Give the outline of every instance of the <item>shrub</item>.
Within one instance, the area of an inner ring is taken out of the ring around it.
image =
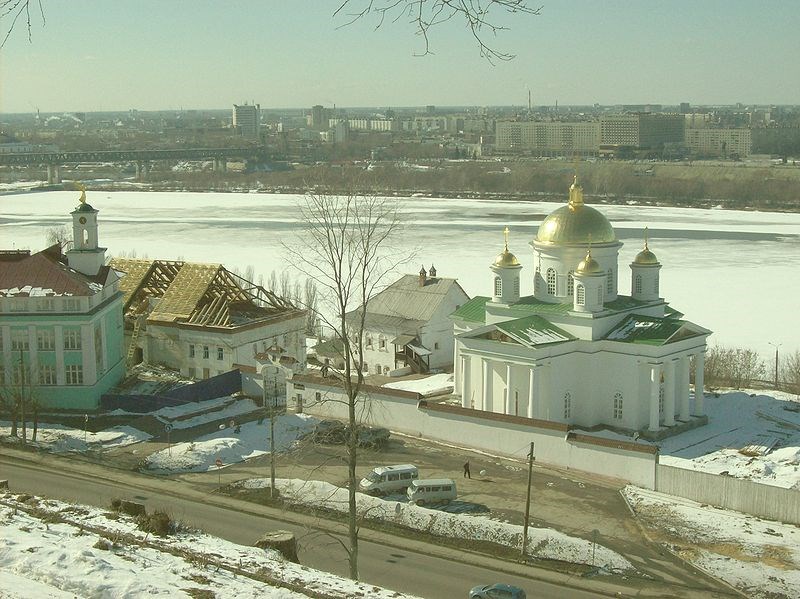
[[[160,536],[167,536],[173,532],[174,528],[174,524],[170,517],[165,511],[158,510],[150,514],[146,514],[140,515],[137,519],[138,526],[140,530]]]

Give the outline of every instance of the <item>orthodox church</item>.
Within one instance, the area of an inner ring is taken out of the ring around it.
[[[703,385],[704,352],[710,331],[686,320],[660,296],[659,273],[662,266],[644,238],[644,246],[630,265],[632,286],[629,296],[618,292],[620,242],[606,216],[585,203],[576,177],[569,191],[569,202],[544,218],[532,243],[534,296],[519,297],[523,265],[508,248],[508,228],[504,248],[489,267],[492,297],[476,296],[453,313],[455,339],[454,362],[455,393],[461,397],[462,407],[585,428],[604,427],[656,439],[703,423]],[[695,394],[690,394],[690,368],[694,373]]]

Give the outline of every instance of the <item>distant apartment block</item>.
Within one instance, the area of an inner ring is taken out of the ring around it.
[[[307,118],[307,124],[311,129],[318,130],[326,129],[328,125],[330,116],[330,111],[321,105],[312,106],[311,112]]]
[[[750,155],[752,151],[752,145],[751,130],[744,128],[687,128],[685,132],[685,143],[688,150],[694,155],[701,157],[719,157],[726,158],[735,156],[742,157]]]
[[[608,115],[600,117],[601,144],[628,147],[639,149],[660,149],[666,143],[680,143],[684,141],[684,126],[685,116],[678,114],[650,113],[634,113],[630,114]]]
[[[496,126],[496,149],[500,152],[529,152],[542,155],[571,155],[575,154],[594,155],[598,153],[600,142],[600,123],[596,121],[582,122],[564,122],[556,121],[550,122],[528,121],[497,121]]]
[[[233,105],[232,116],[232,122],[233,126],[240,135],[247,138],[258,139],[260,128],[260,104],[251,105],[246,103],[243,105]]]

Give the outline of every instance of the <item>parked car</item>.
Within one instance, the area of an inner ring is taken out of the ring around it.
[[[448,503],[457,498],[457,490],[455,482],[451,479],[419,479],[410,481],[407,491],[407,495],[409,503],[420,506],[439,503]]]
[[[343,422],[336,420],[323,420],[317,423],[309,436],[312,442],[318,443],[337,444],[341,444],[345,443],[347,436],[347,427]]]
[[[411,464],[376,467],[362,478],[358,487],[363,493],[379,496],[397,492],[405,492],[412,481],[418,479],[419,476],[417,467]]]
[[[519,587],[501,583],[497,583],[489,585],[481,586],[476,586],[471,589],[469,593],[469,599],[526,599],[526,593]]]

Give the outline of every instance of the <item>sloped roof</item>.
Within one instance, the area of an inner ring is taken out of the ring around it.
[[[485,305],[490,299],[489,297],[481,296],[475,296],[451,314],[451,318],[453,318],[473,322],[485,322]]]
[[[124,295],[124,302],[127,303],[131,296],[140,286],[150,272],[153,266],[153,261],[141,259],[134,259],[113,258],[110,262],[111,267],[127,274],[121,281],[119,287]]]
[[[151,314],[149,319],[168,321],[185,320],[189,319],[208,289],[210,284],[220,271],[221,264],[213,264],[187,263],[183,265]]]
[[[97,275],[90,277],[68,267],[59,245],[55,245],[32,255],[11,261],[0,260],[0,296],[8,297],[53,296],[91,296],[103,290],[110,269],[106,266],[102,267]]]
[[[367,327],[387,327],[400,332],[410,332],[429,321],[451,290],[456,286],[467,297],[455,279],[438,277],[428,278],[424,286],[419,286],[419,275],[405,275],[371,298],[367,306]],[[360,310],[353,310],[346,315],[351,319],[359,314]]]
[[[532,347],[573,340],[577,338],[541,317],[535,315],[523,318],[501,322],[495,325],[496,329],[502,331],[521,344]]]
[[[654,345],[662,345],[683,339],[708,334],[706,330],[690,322],[671,317],[661,318],[632,314],[615,327],[606,335],[605,339],[613,341]]]

